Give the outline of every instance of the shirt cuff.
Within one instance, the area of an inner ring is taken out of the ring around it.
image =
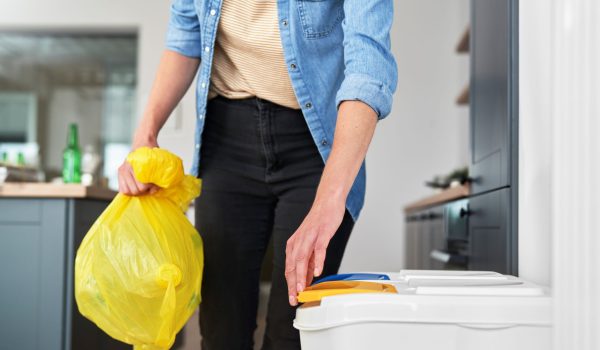
[[[377,114],[379,120],[383,119],[391,113],[392,99],[393,99],[391,91],[381,82],[376,80],[365,74],[350,74],[345,77],[336,96],[336,106],[339,107],[340,103],[347,100],[357,100],[365,103],[371,107]]]
[[[179,29],[173,26],[171,26],[168,31],[166,39],[165,45],[168,50],[174,51],[188,57],[200,58],[202,54],[202,51],[200,39],[200,33],[197,31],[188,31]]]

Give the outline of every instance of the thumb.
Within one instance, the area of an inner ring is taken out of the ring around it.
[[[149,194],[152,195],[156,193],[156,192],[161,188],[154,184],[151,184],[150,188],[149,189]]]

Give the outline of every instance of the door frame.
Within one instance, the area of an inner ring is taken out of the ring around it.
[[[596,0],[523,0],[520,5],[521,29],[521,79],[521,99],[520,203],[520,270],[524,278],[549,282],[553,300],[553,344],[555,350],[569,349],[588,350],[600,348],[600,280],[600,231],[597,226],[600,213],[600,131],[600,53],[600,3]]]

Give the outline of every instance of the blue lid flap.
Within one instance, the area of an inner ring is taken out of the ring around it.
[[[348,273],[342,274],[331,275],[318,280],[311,285],[319,284],[323,282],[334,281],[338,281],[349,280],[347,281],[356,280],[390,280],[389,276],[384,274],[366,273]]]

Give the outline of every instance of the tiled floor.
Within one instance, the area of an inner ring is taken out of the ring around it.
[[[257,321],[257,329],[255,333],[255,350],[259,350],[262,345],[262,341],[265,328],[265,322],[268,298],[269,296],[270,284],[262,282],[260,287],[259,303]],[[182,350],[197,350],[201,349],[200,343],[201,339],[198,321],[198,310],[190,319],[184,329],[184,333],[183,346],[178,349]]]

